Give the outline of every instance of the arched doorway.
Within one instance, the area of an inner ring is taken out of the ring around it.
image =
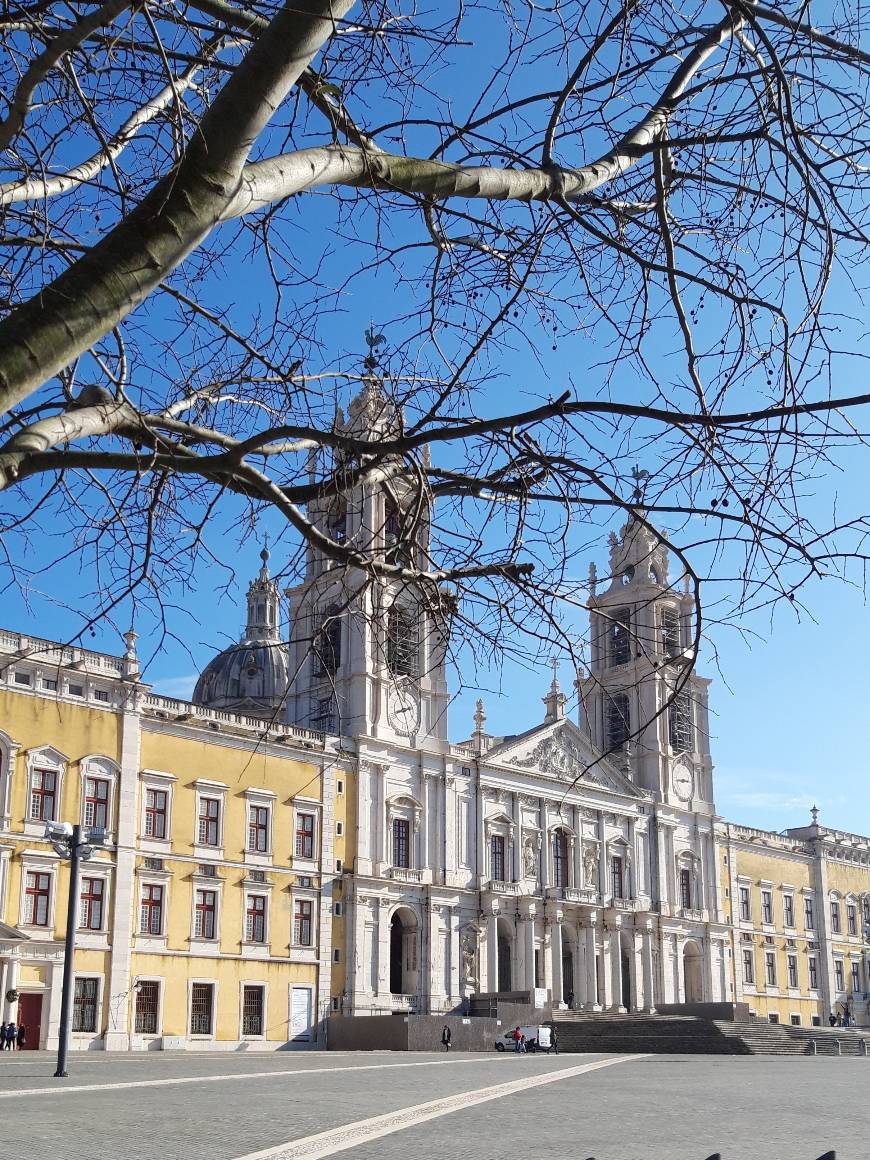
[[[684,1003],[703,1003],[702,954],[697,943],[693,941],[686,941],[683,950],[683,979]]]
[[[413,914],[409,911],[400,909],[392,915],[390,927],[390,993],[411,995],[417,992],[417,924]]]
[[[509,992],[513,990],[512,979],[512,933],[501,919],[498,924],[497,937],[497,988],[499,992]]]

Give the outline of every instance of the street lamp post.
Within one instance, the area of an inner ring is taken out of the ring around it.
[[[83,827],[79,824],[46,822],[46,836],[51,842],[56,853],[70,861],[70,869],[61,1007],[57,1065],[54,1078],[66,1078],[68,1074],[66,1067],[70,1030],[74,968],[74,946],[79,890],[79,863],[91,859],[95,847],[104,843],[104,830],[94,827],[89,828],[86,835]]]

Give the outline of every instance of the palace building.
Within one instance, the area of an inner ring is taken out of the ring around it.
[[[155,695],[141,679],[132,632],[123,657],[108,656],[8,632],[0,633],[0,990],[3,1019],[23,1019],[32,1047],[57,1042],[68,867],[45,837],[45,820],[66,820],[106,829],[106,842],[82,868],[76,939],[73,1041],[77,1047],[263,1049],[320,1042],[325,1014],[456,1013],[482,992],[532,991],[555,1010],[652,1012],[677,1005],[743,1003],[759,1018],[810,1025],[835,1012],[869,1024],[870,839],[811,825],[777,834],[728,823],[716,815],[706,679],[695,672],[692,603],[653,528],[633,516],[610,542],[606,580],[590,571],[591,662],[576,681],[581,713],[571,721],[556,673],[538,708],[518,702],[514,717],[529,724],[511,736],[492,736],[480,701],[470,737],[449,741],[446,654],[451,597],[391,579],[377,584],[310,547],[303,581],[286,593],[289,631],[282,630],[282,599],[267,560],[250,586],[243,637],[206,665],[190,703]],[[309,516],[324,535],[391,563],[427,559],[431,517],[399,466],[309,507]],[[375,381],[369,381],[339,422],[352,434],[388,435],[398,418]]]

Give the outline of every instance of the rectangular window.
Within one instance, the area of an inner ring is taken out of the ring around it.
[[[553,875],[554,885],[561,888],[566,888],[569,884],[568,853],[568,846],[567,835],[560,829],[553,832],[552,840],[553,862]]]
[[[220,819],[220,800],[216,798],[201,797],[199,804],[198,829],[198,843],[205,846],[217,847],[219,843]]]
[[[191,987],[190,1035],[211,1035],[213,1023],[213,1008],[214,988],[213,984],[203,983],[193,983]]]
[[[851,963],[851,988],[853,993],[861,993],[860,976],[860,966],[858,962],[853,960]]]
[[[94,696],[95,700],[102,702],[108,702],[110,698],[109,692],[107,690],[97,689],[94,692]]]
[[[145,825],[145,836],[150,838],[165,839],[167,835],[168,795],[167,791],[148,788],[146,792]]]
[[[250,852],[264,853],[268,852],[269,807],[264,806],[253,805],[249,807],[248,848]]]
[[[196,894],[194,928],[194,938],[214,939],[216,934],[217,892],[212,890],[197,890]]]
[[[397,867],[410,868],[410,822],[406,819],[394,819],[392,829],[393,851],[393,865]]]
[[[295,857],[310,860],[314,858],[315,818],[314,814],[306,813],[297,813],[296,818],[295,849]]]
[[[631,647],[631,611],[627,608],[614,611],[608,628],[609,646],[609,657],[610,667],[615,667],[629,663]]]
[[[264,1034],[264,987],[254,985],[244,985],[243,993],[242,1034],[248,1036],[259,1036]]]
[[[794,914],[794,897],[788,893],[783,896],[783,906],[784,926],[791,928],[795,927]]]
[[[611,859],[611,874],[612,896],[618,899],[624,898],[624,868],[623,859],[619,856],[613,856]]]
[[[505,838],[501,835],[491,835],[491,878],[495,881],[501,882],[505,881]]]
[[[749,887],[741,886],[739,889],[739,896],[740,918],[743,921],[751,921],[751,914],[750,891]]]
[[[846,912],[847,914],[847,933],[851,936],[857,935],[857,910],[855,905],[851,904],[847,904]]]
[[[58,683],[56,679],[42,678],[41,683],[42,688],[47,691],[57,691]]]
[[[249,895],[247,899],[246,914],[245,939],[250,943],[264,944],[266,940],[266,906],[267,900],[265,896]]]
[[[742,953],[743,965],[743,978],[745,983],[750,984],[754,983],[754,971],[753,954],[752,950],[748,948],[744,948]]]
[[[835,960],[834,964],[835,976],[835,985],[837,991],[844,991],[845,989],[844,971],[843,960]]]
[[[72,1018],[72,1032],[97,1032],[97,1012],[98,978],[76,978],[74,982],[74,994]]]
[[[159,982],[151,980],[139,981],[137,986],[135,1006],[135,1032],[139,1034],[152,1035],[157,1033],[159,1009]]]
[[[25,881],[25,924],[36,926],[47,927],[49,922],[51,877],[48,873],[34,872],[28,872]]]
[[[15,683],[28,686],[31,685],[31,678],[30,674],[22,672],[15,672],[14,679]]]
[[[84,687],[80,684],[74,684],[70,683],[68,687],[68,692],[70,696],[80,697],[84,697]]]
[[[769,952],[765,954],[766,981],[768,986],[776,987],[776,958],[774,953]]]
[[[30,804],[30,819],[38,821],[50,821],[55,819],[57,784],[57,772],[37,769],[32,772]]]
[[[312,926],[313,904],[310,900],[297,900],[295,905],[294,916],[293,939],[294,945],[308,947],[312,946]]]
[[[779,1023],[779,1017],[778,1013],[772,1012],[768,1014],[768,1020],[770,1023],[775,1025]]]
[[[162,885],[147,883],[142,885],[142,891],[140,903],[140,934],[161,936],[163,928],[163,911],[164,889]]]
[[[804,898],[805,924],[805,930],[814,930],[814,917],[813,898]]]
[[[681,692],[674,695],[668,710],[669,741],[672,749],[675,753],[692,751],[693,745],[692,705],[689,693]]]
[[[765,924],[773,924],[773,918],[772,892],[768,890],[761,890],[762,914],[762,922]]]
[[[630,719],[630,708],[628,694],[618,692],[611,694],[605,694],[605,720],[606,740],[608,751],[616,751],[622,748],[631,734]]]
[[[809,988],[812,990],[818,990],[818,975],[817,960],[815,956],[808,956],[808,972]]]
[[[393,604],[387,613],[387,665],[392,675],[416,677],[419,672],[419,663],[421,628],[420,620],[422,615],[417,609]]]
[[[798,963],[796,955],[788,955],[787,959],[788,975],[788,983],[790,989],[798,989]]]
[[[684,909],[692,909],[692,890],[691,871],[687,868],[681,868],[679,875],[679,879],[681,904]]]
[[[680,655],[680,617],[676,609],[666,606],[661,608],[661,634],[662,648],[664,655],[668,660]]]
[[[81,879],[80,902],[80,918],[79,923],[80,929],[100,931],[103,927],[103,908],[105,883],[103,879],[86,877]]]
[[[84,822],[85,826],[108,830],[108,808],[110,784],[107,779],[89,777],[85,778]]]
[[[791,1014],[790,1018],[790,1022],[792,1026],[801,1026],[801,1018],[800,1014]]]
[[[835,935],[841,933],[840,906],[838,901],[831,901],[830,905],[831,915],[831,923],[832,931]]]

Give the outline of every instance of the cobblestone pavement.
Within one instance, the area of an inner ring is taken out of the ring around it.
[[[68,1080],[53,1080],[54,1059],[40,1053],[0,1056],[0,1121],[7,1153],[23,1160],[232,1160],[271,1148],[280,1160],[283,1145],[304,1140],[286,1155],[313,1157],[336,1154],[349,1160],[440,1160],[542,1157],[551,1160],[703,1160],[718,1152],[724,1160],[815,1160],[834,1149],[837,1160],[867,1160],[870,1156],[869,1059],[652,1056],[612,1063],[614,1057],[578,1055],[554,1057],[348,1053],[72,1055]],[[362,1128],[385,1133],[342,1150],[344,1131],[322,1144],[308,1137],[409,1108],[401,1123]],[[561,1072],[573,1073],[525,1090],[480,1094],[482,1089],[531,1079],[539,1083]],[[444,1099],[447,1113],[420,1123],[421,1105]],[[577,1068],[597,1062],[609,1066],[577,1074]]]

